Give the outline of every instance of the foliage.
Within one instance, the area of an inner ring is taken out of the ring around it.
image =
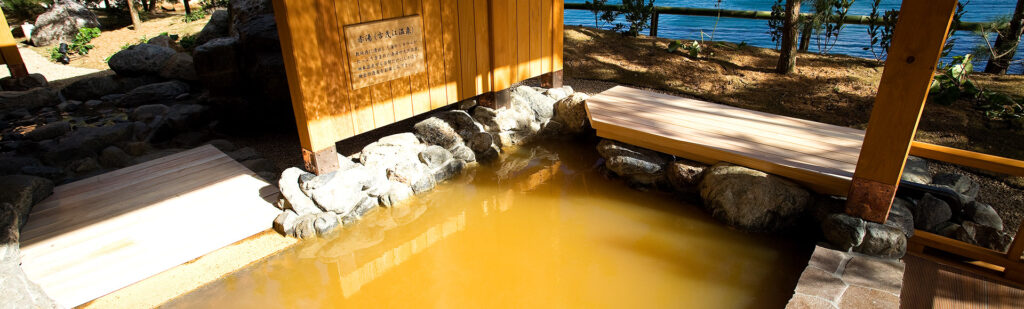
[[[196,10],[184,16],[183,19],[184,22],[188,23],[200,20],[206,17],[206,12],[203,10]]]
[[[997,16],[990,21],[983,24],[973,32],[983,40],[980,44],[973,49],[973,53],[988,55],[989,59],[993,59],[1006,57],[1016,52],[1016,49],[1010,48],[1003,50],[997,50],[995,43],[989,39],[994,33],[996,37],[1004,36],[1008,36],[1009,29],[1009,25],[1012,15],[1008,14],[1007,15]],[[1014,63],[1024,61],[1019,59],[1009,61],[1009,63]]]
[[[654,12],[654,4],[655,0],[622,0],[623,15],[628,24],[624,26],[620,24],[616,26],[616,29],[621,29],[628,26],[624,33],[634,37],[639,36],[642,31],[649,28],[651,19]]]
[[[679,40],[674,40],[669,44],[668,48],[668,52],[673,53],[676,51],[681,49],[686,51],[686,54],[693,58],[697,58],[702,50],[702,47],[698,41],[693,41],[689,44],[686,44]]]
[[[983,89],[968,78],[973,71],[973,55],[967,54],[953,57],[953,61],[946,65],[940,70],[941,74],[935,77],[932,83],[929,95],[933,102],[944,105],[951,105],[960,99],[967,99],[973,101],[975,108],[981,111],[988,118],[994,120],[1002,120],[1019,119],[1024,117],[1024,107],[1021,102],[1017,102],[1005,94]]]
[[[179,46],[185,50],[189,50],[193,49],[196,45],[197,34],[190,34],[184,36],[180,38],[179,42]]]
[[[79,31],[71,43],[67,45],[67,54],[74,53],[80,55],[87,55],[90,50],[94,48],[94,45],[89,44],[93,39],[99,36],[101,32],[99,28],[80,28]],[[65,62],[63,60],[66,54],[60,51],[60,45],[50,49],[50,59],[59,62]]]
[[[588,8],[588,10],[594,14],[594,27],[599,29],[600,25],[600,21],[604,20],[605,15],[612,16],[618,15],[616,11],[604,9],[604,4],[605,6],[608,0],[595,0],[591,1],[587,0],[584,5]]]
[[[203,11],[209,12],[217,8],[225,8],[229,5],[229,0],[205,0],[201,2]]]
[[[2,6],[3,10],[6,15],[11,18],[28,21],[33,23],[37,16],[45,12],[46,11],[46,7],[52,5],[53,0],[2,0]]]
[[[768,21],[769,32],[766,32],[770,35],[772,42],[776,44],[776,49],[778,49],[781,43],[784,30],[784,25],[785,11],[784,0],[775,0],[775,2],[772,6],[771,11],[771,17]]]
[[[962,16],[966,13],[965,8],[970,2],[969,0],[967,1],[957,2],[957,8],[953,16],[947,35],[947,40],[944,45],[942,50],[941,57],[946,57],[952,50],[955,44],[956,40],[953,35],[961,23]]]
[[[824,54],[828,53],[836,44],[840,33],[845,27],[845,19],[848,14],[849,9],[856,0],[817,0],[815,3],[816,16],[821,20],[821,26],[818,30],[815,38],[819,53]]]
[[[724,0],[716,0],[715,7],[717,9],[717,13],[714,26],[709,40],[714,41],[714,38],[720,18],[721,14],[721,4]]]

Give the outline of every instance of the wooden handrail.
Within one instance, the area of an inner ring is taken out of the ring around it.
[[[1017,160],[948,147],[915,141],[911,145],[910,154],[912,155],[944,162],[1006,174],[1014,176],[1024,176],[1024,161]]]

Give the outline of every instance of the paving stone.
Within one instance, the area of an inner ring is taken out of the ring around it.
[[[853,285],[851,285],[844,294],[839,304],[839,308],[844,308],[871,309],[875,308],[882,309],[895,309],[899,308],[900,301],[899,296],[879,290]]]
[[[842,280],[851,285],[876,289],[896,295],[900,295],[905,265],[897,259],[882,259],[863,256],[856,256],[848,262],[842,276]]]
[[[817,245],[809,261],[809,266],[813,266],[829,272],[835,273],[839,268],[839,267],[849,255],[843,252],[818,246]]]
[[[837,302],[845,291],[848,285],[832,273],[826,271],[815,267],[807,267],[803,272],[799,280],[795,290],[796,293],[820,297],[832,302]]]
[[[806,295],[799,294],[795,294],[789,301],[785,308],[788,309],[833,309],[837,308],[835,305],[823,299],[817,297]]]

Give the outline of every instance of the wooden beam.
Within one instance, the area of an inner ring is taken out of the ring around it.
[[[911,155],[969,167],[995,172],[1002,173],[1013,176],[1024,176],[1024,161],[1015,160],[991,155],[937,145],[914,141],[910,151]]]
[[[10,30],[10,28],[1,9],[0,12],[0,60],[2,60],[1,64],[6,64],[12,77],[16,78],[26,76],[28,75],[28,71],[17,47],[17,44]]]
[[[881,80],[852,183],[846,209],[847,213],[869,221],[882,223],[886,220],[916,131],[919,120],[956,6],[957,0],[907,0],[902,3],[901,11]]]

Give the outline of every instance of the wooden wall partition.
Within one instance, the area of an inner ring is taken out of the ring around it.
[[[319,173],[337,168],[335,143],[340,140],[463,100],[505,89],[516,82],[562,70],[562,50],[563,0],[273,0],[292,101],[307,169]],[[420,73],[363,88],[353,90],[343,28],[348,25],[414,15],[421,15],[426,69]]]

